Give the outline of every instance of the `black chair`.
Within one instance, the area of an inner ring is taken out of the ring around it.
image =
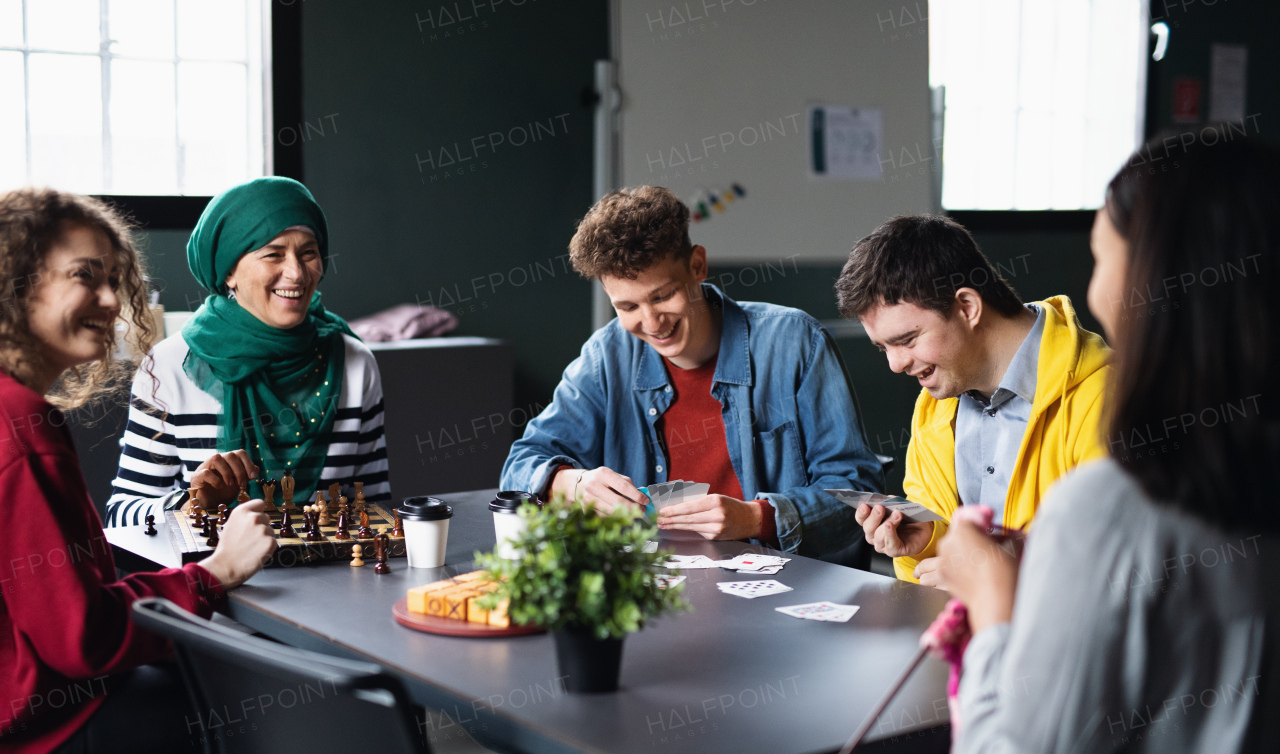
[[[186,721],[193,738],[198,738],[207,752],[260,752],[272,754],[293,751],[340,752],[410,752],[429,754],[429,748],[411,709],[401,683],[376,664],[347,660],[298,649],[240,633],[195,616],[163,598],[146,598],[133,603],[137,624],[172,641],[198,719]]]

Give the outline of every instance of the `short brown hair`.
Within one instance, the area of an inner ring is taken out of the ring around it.
[[[585,278],[595,279],[605,275],[634,279],[651,265],[668,258],[689,260],[693,248],[688,232],[690,213],[689,208],[665,187],[641,186],[612,192],[600,199],[580,222],[570,244],[570,259],[575,270]]]
[[[953,309],[955,293],[961,287],[972,288],[979,293],[984,303],[1006,317],[1013,317],[1022,310],[1023,302],[981,251],[970,233],[952,219],[940,216],[917,215],[895,217],[877,228],[854,246],[836,284],[837,300],[841,315],[851,319],[859,317],[875,306],[911,303],[949,317]]]
[[[68,228],[82,226],[102,231],[115,252],[123,317],[129,318],[131,344],[140,353],[147,354],[157,332],[149,309],[143,264],[134,246],[130,224],[110,206],[94,198],[51,189],[27,187],[0,194],[0,368],[25,385],[33,385],[33,376],[43,369],[43,350],[29,331],[27,301],[42,274],[47,253]],[[74,408],[118,392],[127,385],[131,370],[112,359],[109,345],[107,359],[73,368],[62,375],[47,398],[59,408]]]

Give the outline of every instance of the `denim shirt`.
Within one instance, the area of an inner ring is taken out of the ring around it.
[[[884,486],[880,463],[867,446],[848,376],[831,336],[817,321],[800,310],[763,303],[733,301],[713,285],[702,285],[708,304],[722,309],[722,328],[711,394],[721,403],[729,457],[746,499],[765,499],[773,506],[779,543],[783,550],[819,558],[843,550],[863,535],[851,509],[822,491],[827,487],[879,491]],[[577,358],[568,366],[549,406],[527,425],[524,436],[513,444],[501,475],[502,489],[542,492],[557,466],[589,469],[604,466],[629,477],[637,487],[667,481],[667,465],[658,421],[673,401],[672,387],[661,356],[643,341],[624,330],[616,319],[592,335]]]

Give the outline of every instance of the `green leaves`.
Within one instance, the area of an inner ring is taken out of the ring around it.
[[[598,638],[621,638],[643,627],[645,621],[663,614],[690,609],[682,594],[682,585],[661,590],[655,580],[666,557],[663,553],[644,553],[645,542],[657,538],[657,529],[645,520],[634,520],[633,513],[620,509],[606,515],[597,515],[593,504],[573,504],[560,497],[540,509],[526,504],[518,513],[528,524],[520,538],[513,543],[523,553],[519,560],[500,559],[496,552],[476,553],[476,562],[499,587],[481,603],[493,607],[503,598],[509,598],[508,613],[513,623],[541,625],[554,630],[571,624],[591,628]]]

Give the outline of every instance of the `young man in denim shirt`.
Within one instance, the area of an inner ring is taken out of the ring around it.
[[[552,401],[512,447],[502,473],[502,487],[594,501],[601,512],[648,502],[637,487],[679,478],[709,484],[711,494],[665,507],[658,514],[659,528],[693,531],[708,539],[754,540],[787,551],[866,567],[869,554],[852,510],[824,492],[827,487],[879,491],[884,484],[880,462],[867,446],[849,380],[831,337],[812,317],[798,310],[764,303],[737,302],[707,283],[706,250],[689,242],[689,209],[667,189],[647,186],[608,194],[586,214],[570,244],[571,262],[582,276],[600,280],[618,316],[595,333],[565,372]]]

